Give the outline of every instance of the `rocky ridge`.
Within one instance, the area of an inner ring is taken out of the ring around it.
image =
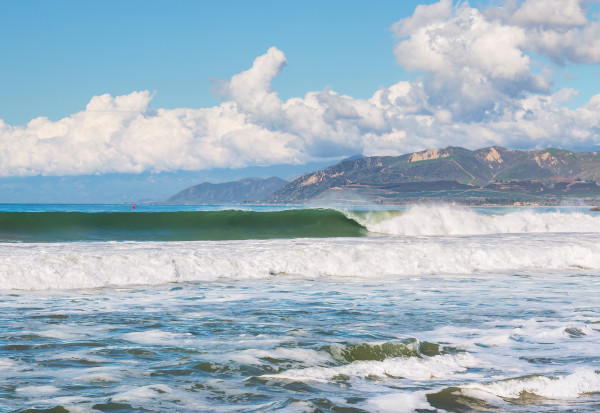
[[[400,156],[375,156],[343,161],[323,170],[304,175],[269,195],[264,201],[270,203],[305,203],[317,200],[337,197],[343,200],[348,195],[375,200],[381,203],[397,201],[408,198],[415,198],[415,193],[424,193],[423,197],[449,197],[478,198],[482,202],[491,197],[509,200],[511,195],[529,198],[533,195],[558,199],[564,196],[600,196],[600,154],[596,152],[575,152],[552,148],[533,151],[522,151],[493,146],[472,151],[461,147],[449,147],[426,150]]]

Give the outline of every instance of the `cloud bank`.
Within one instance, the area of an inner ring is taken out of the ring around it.
[[[392,28],[397,40],[393,51],[399,64],[419,75],[416,81],[404,81],[376,90],[370,99],[358,99],[329,90],[308,92],[305,96],[281,101],[271,82],[287,64],[285,54],[274,46],[256,59],[251,68],[222,83],[220,93],[225,99],[219,106],[197,109],[156,109],[151,106],[152,94],[145,90],[122,96],[93,96],[85,110],[55,122],[43,117],[35,119],[24,126],[11,126],[0,120],[0,176],[63,175],[154,172],[219,168],[236,168],[255,165],[296,164],[357,154],[372,155],[395,155],[422,149],[452,145],[474,148],[496,145],[525,149],[553,146],[589,150],[600,144],[600,93],[574,110],[565,106],[578,91],[566,89],[553,93],[549,73],[540,70],[536,56],[546,57],[556,65],[600,63],[600,25],[589,14],[587,1],[554,0],[556,7],[549,5],[549,0],[507,1],[503,6],[478,10],[463,2],[454,6],[450,0],[443,0],[428,6],[419,6],[411,17],[398,21]]]

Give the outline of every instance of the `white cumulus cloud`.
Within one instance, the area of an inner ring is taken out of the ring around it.
[[[531,69],[537,66],[534,54],[540,53],[562,64],[570,62],[589,63],[600,61],[598,23],[590,18],[585,1],[565,0],[563,9],[542,6],[545,2],[531,0],[506,2],[503,8],[474,9],[464,2],[454,6],[450,0],[442,0],[437,3],[417,7],[413,15],[392,26],[397,39],[394,50],[398,63],[420,75],[416,81],[402,81],[375,91],[369,99],[359,99],[330,90],[307,92],[305,96],[282,100],[272,86],[272,80],[288,65],[284,52],[274,47],[256,59],[251,67],[222,83],[220,91],[225,100],[218,106],[196,109],[164,109],[151,107],[152,93],[140,91],[121,96],[94,96],[84,110],[57,121],[40,117],[23,126],[11,126],[0,120],[0,176],[100,174],[118,172],[197,170],[279,164],[299,164],[357,154],[374,155],[395,155],[423,149],[451,145],[473,148],[495,145],[526,149],[554,146],[586,150],[600,144],[600,93],[578,109],[568,108],[567,103],[578,91],[565,89],[552,93],[549,79]]]
[[[477,10],[463,3],[453,8],[450,0],[443,0],[428,6],[420,6],[412,17],[400,21],[393,27],[400,40],[396,45],[394,51],[398,62],[410,71],[417,71],[425,74],[425,88],[431,104],[446,107],[457,119],[478,120],[497,105],[529,93],[544,93],[550,91],[550,85],[542,76],[532,73],[530,57],[523,53],[527,39],[525,31],[521,27],[507,25],[498,20],[490,20]]]
[[[581,0],[526,0],[522,2],[512,0],[500,7],[491,7],[484,12],[489,19],[496,19],[506,25],[522,28],[526,35],[525,47],[533,52],[546,56],[561,64],[568,62],[591,64],[600,64],[600,22],[588,10],[591,4],[599,1]]]

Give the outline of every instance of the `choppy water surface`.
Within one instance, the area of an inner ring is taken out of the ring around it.
[[[580,210],[472,210],[440,206],[411,208],[405,211],[291,210],[280,209],[183,211],[161,208],[138,215],[115,208],[104,211],[100,206],[63,210],[56,206],[9,206],[0,221],[0,412],[221,412],[274,411],[297,412],[569,412],[600,412],[600,215]]]
[[[259,280],[238,280],[172,284],[159,286],[44,292],[15,291],[2,295],[0,321],[1,411],[62,407],[70,411],[397,411],[508,411],[597,411],[600,407],[600,344],[599,275],[574,270],[555,273],[506,273],[377,279],[310,279],[280,276]]]

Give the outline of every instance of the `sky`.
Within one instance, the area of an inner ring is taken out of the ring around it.
[[[555,147],[581,151],[597,151],[600,140],[600,0],[376,1],[331,0],[327,1],[82,1],[3,0],[0,9],[0,202],[124,202],[130,199],[159,199],[201,181],[221,182],[250,176],[291,178],[353,155],[394,155],[450,145],[474,149],[495,145],[525,150]]]

